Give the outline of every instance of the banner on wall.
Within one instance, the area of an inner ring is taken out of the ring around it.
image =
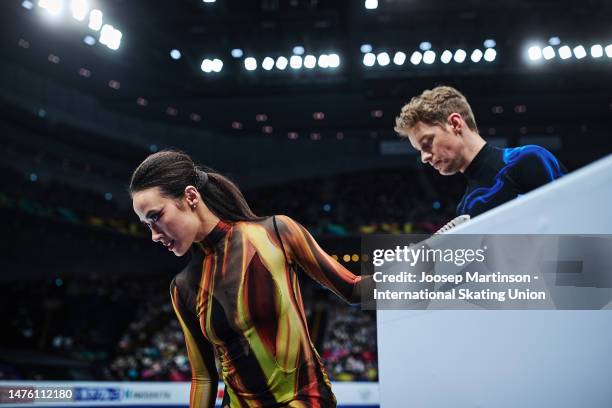
[[[7,407],[40,406],[51,406],[55,407],[78,406],[112,407],[117,406],[140,406],[173,407],[188,406],[190,383],[150,382],[34,382],[0,381],[0,404]],[[366,382],[335,382],[332,386],[340,408],[353,408],[378,407],[379,403],[378,383]],[[221,404],[224,394],[224,383],[219,383],[217,395],[217,407]]]

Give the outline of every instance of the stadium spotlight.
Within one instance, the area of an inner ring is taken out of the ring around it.
[[[571,50],[569,46],[566,45],[559,48],[558,52],[561,59],[564,60],[571,58],[572,55]]]
[[[453,56],[452,52],[448,50],[445,50],[441,55],[440,59],[443,64],[447,64],[452,60],[452,56]]]
[[[255,58],[251,57],[247,57],[244,61],[244,65],[246,70],[248,71],[252,71],[256,70],[257,66],[257,62]]]
[[[472,53],[470,58],[474,63],[478,63],[482,58],[483,56],[483,52],[479,49],[475,49]]]
[[[335,68],[339,67],[340,63],[340,58],[338,54],[333,53],[328,55],[329,61],[329,67],[331,68]]]
[[[274,67],[274,59],[270,57],[265,57],[262,62],[262,67],[264,70],[269,71]]]
[[[585,58],[587,55],[587,53],[584,47],[585,46],[579,45],[575,47],[574,46],[573,52],[576,58],[580,60],[581,59]]]
[[[28,0],[24,0],[21,4],[23,8],[27,9],[28,10],[32,10],[34,8],[34,4],[30,1]]]
[[[318,64],[320,68],[328,68],[329,66],[329,56],[326,54],[321,54],[318,59]]]
[[[484,57],[485,61],[489,62],[493,62],[496,58],[497,53],[495,49],[493,48],[487,48],[484,53]]]
[[[308,69],[313,69],[316,65],[317,60],[315,56],[313,55],[306,55],[304,58],[303,66]]]
[[[285,70],[288,64],[288,60],[286,57],[282,56],[278,57],[275,64],[277,69],[281,70]]]
[[[486,39],[483,44],[485,48],[494,48],[496,45],[496,41],[493,39]]]
[[[548,43],[552,46],[556,46],[561,44],[561,41],[559,37],[555,36],[551,37],[550,36]]]
[[[365,0],[365,8],[368,9],[377,9],[378,5],[378,0]]]
[[[86,35],[83,40],[84,43],[90,46],[91,46],[95,45],[96,41],[96,40],[93,36],[89,35]]]
[[[299,69],[301,68],[303,63],[302,58],[301,56],[297,55],[292,55],[290,59],[289,64],[292,69]]]
[[[120,46],[121,39],[122,37],[122,33],[111,25],[105,24],[102,28],[100,34],[99,42],[105,45],[112,50],[117,50]]]
[[[418,51],[413,52],[413,53],[410,58],[410,62],[414,65],[418,65],[422,60],[422,54]]]
[[[603,56],[603,48],[600,44],[596,44],[591,47],[590,51],[593,58],[599,58]]]
[[[420,43],[419,47],[421,51],[426,51],[431,49],[432,48],[432,44],[430,42],[424,41]]]
[[[242,49],[236,48],[231,50],[231,54],[233,58],[241,58],[244,54]]]
[[[390,57],[388,53],[386,52],[382,52],[376,55],[378,56],[376,57],[377,61],[380,66],[387,66],[390,62]]]
[[[222,71],[223,64],[222,60],[216,58],[212,60],[211,67],[212,71],[217,73]]]
[[[372,48],[373,49],[371,44],[362,44],[360,48],[360,51],[365,54],[365,53],[369,53],[372,52]]]
[[[436,57],[436,53],[435,52],[431,50],[427,50],[423,55],[423,61],[424,63],[429,65],[434,63]]]
[[[542,56],[543,56],[545,60],[550,60],[554,58],[556,54],[555,53],[554,48],[551,46],[547,46],[542,49]]]
[[[399,51],[397,52],[396,52],[394,56],[393,61],[395,65],[403,65],[406,59],[406,54],[403,52]]]
[[[63,1],[61,0],[39,0],[38,5],[42,8],[46,10],[47,12],[53,16],[57,16],[62,12],[63,6]]]
[[[376,58],[375,54],[371,53],[365,53],[363,57],[363,64],[366,66],[370,67],[374,66],[375,62],[376,62]]]
[[[215,0],[203,0],[204,3],[214,3],[217,1]]]
[[[87,15],[89,10],[88,0],[72,0],[70,6],[73,18],[79,21],[83,21]]]
[[[528,56],[531,61],[537,61],[541,59],[542,57],[542,51],[540,47],[536,45],[529,47],[528,52]]]
[[[612,58],[612,44],[605,46],[605,51],[606,55],[610,58]]]
[[[89,13],[89,22],[88,27],[93,30],[96,31],[100,30],[102,26],[103,17],[103,13],[99,10],[95,9]]]
[[[303,55],[305,51],[304,47],[302,46],[294,46],[292,52],[293,50],[293,54],[298,55]]]
[[[213,68],[213,61],[212,61],[209,59],[204,59],[201,64],[201,70],[206,73],[208,73],[212,72]]]
[[[467,54],[463,49],[459,49],[455,51],[454,58],[453,58],[455,62],[459,63],[463,63],[465,61]]]
[[[179,60],[181,57],[182,56],[181,52],[177,49],[172,49],[170,52],[170,57],[175,60]]]

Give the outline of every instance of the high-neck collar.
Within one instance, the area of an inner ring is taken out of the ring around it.
[[[480,171],[483,167],[486,161],[487,156],[493,148],[487,142],[479,151],[471,162],[467,167],[464,172],[465,176],[469,178],[474,178]]]
[[[221,220],[220,220],[205,238],[198,243],[207,254],[213,252],[216,246],[221,240],[231,229],[232,225]]]

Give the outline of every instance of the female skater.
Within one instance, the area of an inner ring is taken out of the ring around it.
[[[174,278],[171,284],[171,300],[185,337],[192,374],[190,407],[214,407],[218,381],[215,356],[219,359],[225,389],[223,407],[335,407],[336,403],[327,374],[309,336],[295,265],[299,265],[311,277],[348,302],[357,303],[367,279],[355,276],[323,251],[304,227],[287,216],[258,217],[252,212],[238,188],[226,178],[217,173],[203,171],[183,152],[169,150],[156,153],[146,158],[132,174],[130,189],[135,214],[150,228],[153,241],[160,243],[177,256],[191,252],[190,264]]]

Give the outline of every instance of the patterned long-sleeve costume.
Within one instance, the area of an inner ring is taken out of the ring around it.
[[[350,303],[359,303],[361,290],[372,279],[355,276],[323,251],[303,227],[288,217],[277,215],[276,220],[282,243],[278,239],[272,217],[259,221],[228,224],[221,221],[203,241],[194,245],[190,264],[176,276],[171,285],[172,302],[184,333],[192,372],[190,407],[214,407],[218,380],[214,360],[215,354],[219,360],[226,389],[226,398],[232,407],[334,407],[336,403],[327,374],[309,336],[298,280],[293,263],[299,264],[311,277]]]

